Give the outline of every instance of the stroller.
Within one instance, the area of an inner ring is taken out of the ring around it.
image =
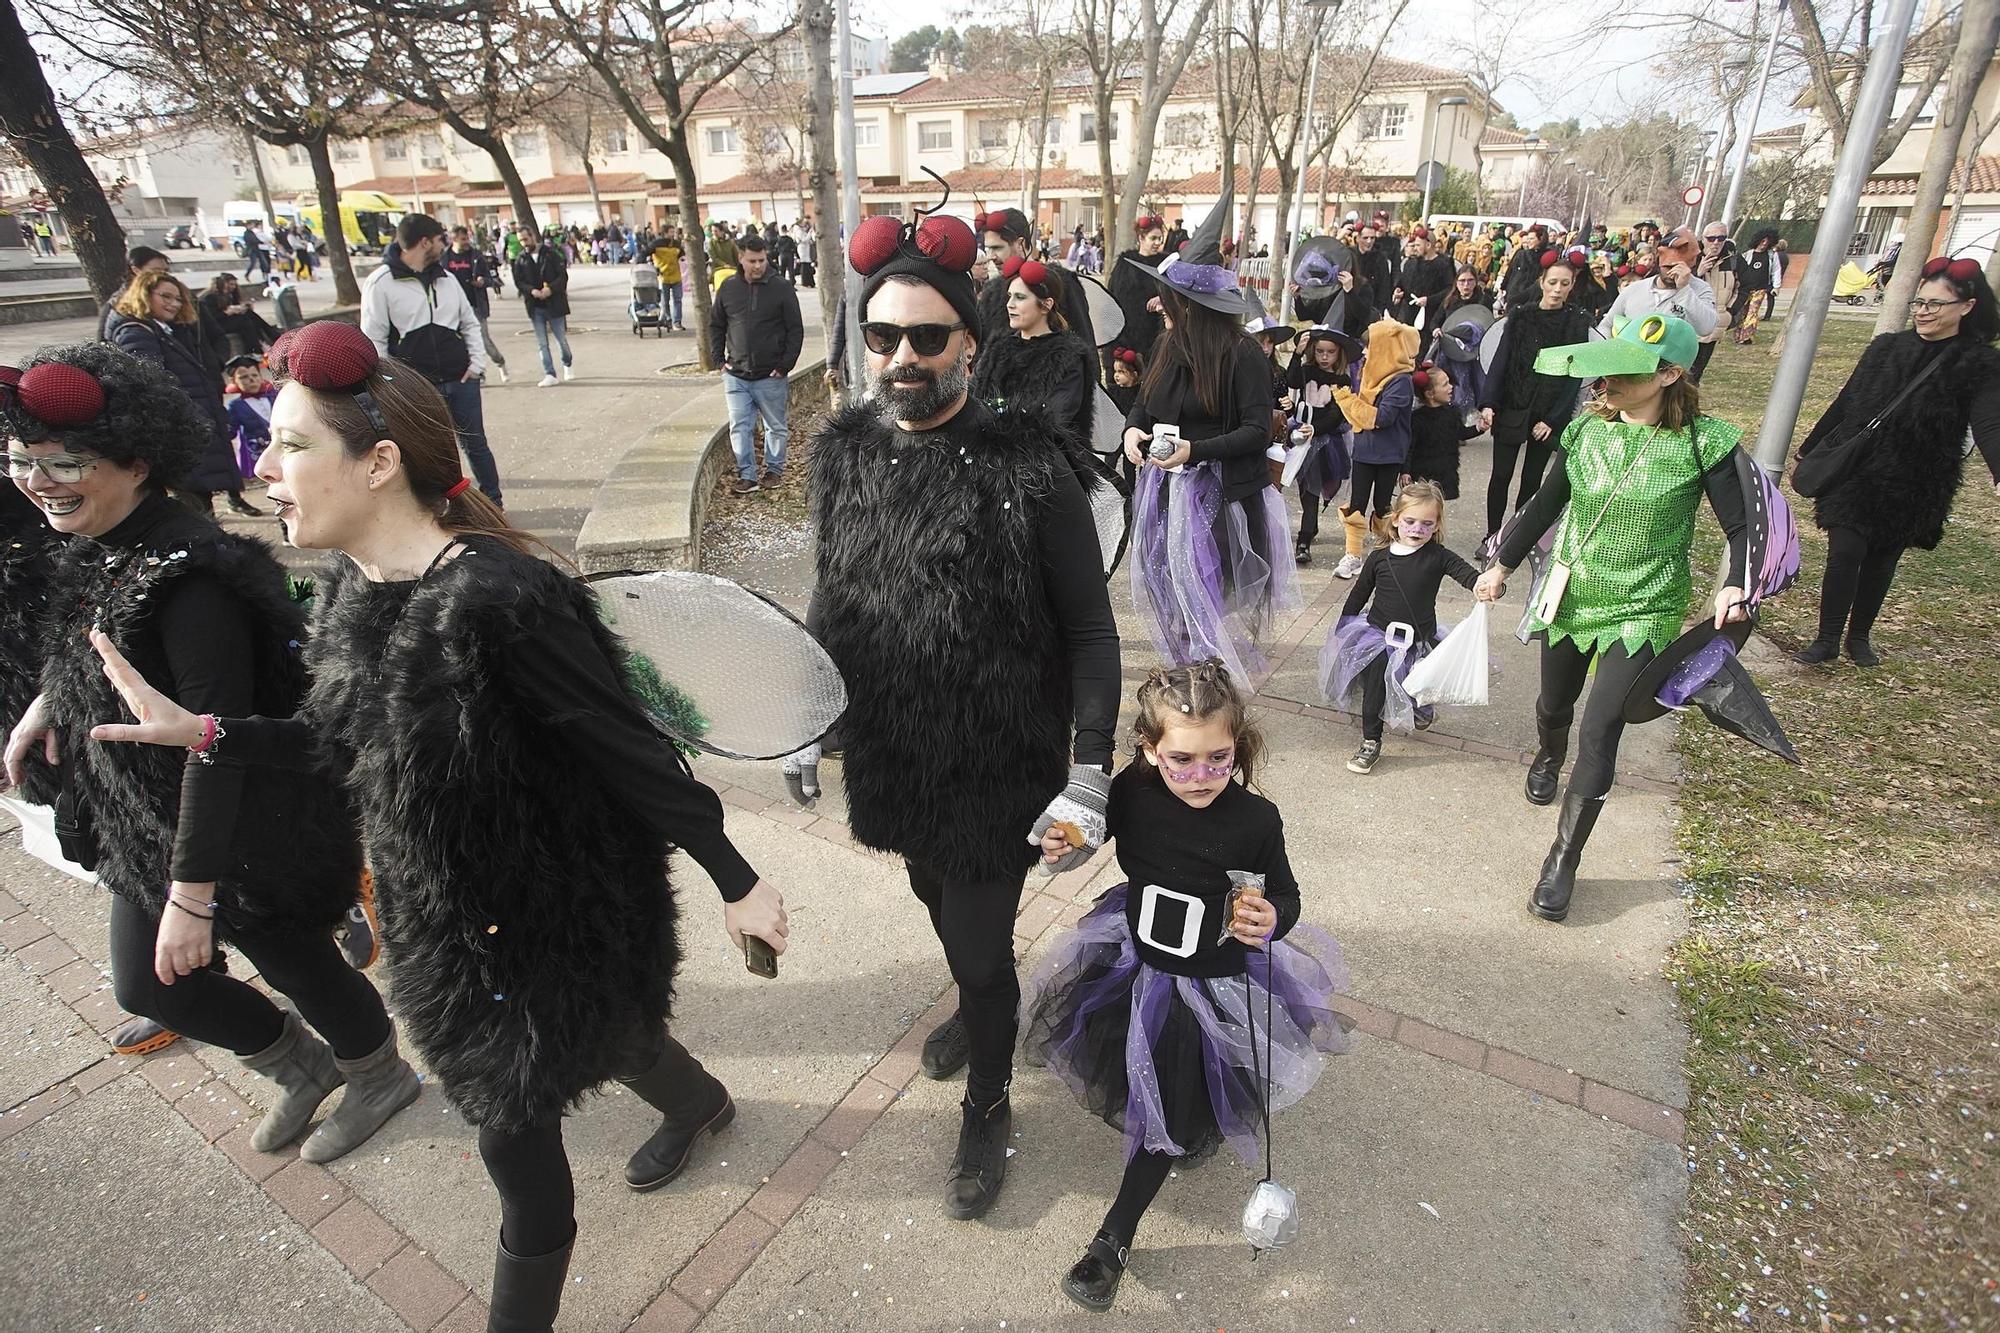
[[[1874,302],[1879,303],[1884,295],[1880,279],[1882,270],[1878,267],[1865,272],[1851,260],[1844,263],[1837,272],[1833,292],[1833,300],[1858,307],[1871,295]]]
[[[662,293],[658,272],[650,262],[635,266],[631,275],[631,297],[628,308],[632,334],[644,337],[643,330],[650,328],[656,331],[657,336],[664,337],[666,330]]]

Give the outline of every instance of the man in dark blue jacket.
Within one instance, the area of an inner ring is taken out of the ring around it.
[[[740,475],[733,493],[746,496],[760,488],[753,446],[754,424],[761,417],[765,434],[765,488],[782,485],[788,438],[789,373],[802,351],[803,328],[796,291],[791,283],[771,271],[766,243],[760,233],[748,228],[737,244],[738,272],[726,279],[716,293],[710,324],[711,356],[722,372],[731,425],[732,446]]]

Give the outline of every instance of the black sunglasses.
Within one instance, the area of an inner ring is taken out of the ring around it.
[[[935,356],[943,352],[952,333],[965,329],[967,325],[963,321],[947,324],[929,323],[907,326],[883,322],[868,322],[861,326],[864,343],[875,355],[893,355],[906,336],[917,355],[926,357]]]

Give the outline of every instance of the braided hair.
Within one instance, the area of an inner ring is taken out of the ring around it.
[[[1221,658],[1212,657],[1189,666],[1151,668],[1137,693],[1138,708],[1133,727],[1135,760],[1147,746],[1157,748],[1170,725],[1201,725],[1218,720],[1229,728],[1235,744],[1234,773],[1247,787],[1253,784],[1254,767],[1264,745],[1262,731],[1249,719],[1247,703]],[[1145,765],[1157,774],[1157,767]]]

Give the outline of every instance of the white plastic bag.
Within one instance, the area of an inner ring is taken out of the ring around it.
[[[1404,682],[1405,690],[1421,705],[1486,705],[1489,700],[1489,655],[1487,635],[1488,603],[1476,601],[1472,610],[1431,653],[1410,670]]]

